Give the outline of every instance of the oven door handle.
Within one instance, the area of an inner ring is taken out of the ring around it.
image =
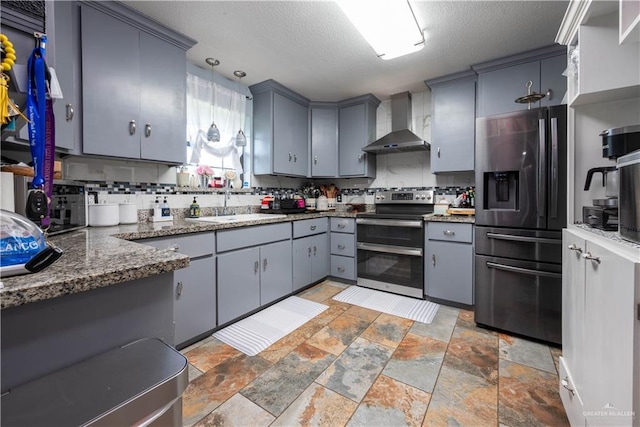
[[[486,235],[487,237],[492,239],[512,241],[521,242],[538,243],[553,244],[560,244],[562,243],[560,239],[556,239],[536,237],[525,236],[513,235],[501,234],[488,232]]]
[[[486,262],[487,267],[516,273],[521,274],[554,278],[562,278],[562,274],[537,270],[529,269],[501,264],[490,262]]]
[[[413,248],[401,247],[385,245],[381,245],[358,242],[357,245],[357,249],[375,252],[387,253],[403,255],[414,256],[422,256],[422,248]]]
[[[369,225],[375,225],[397,227],[422,228],[422,221],[416,220],[406,220],[384,219],[378,219],[360,218],[356,218],[356,224]]]

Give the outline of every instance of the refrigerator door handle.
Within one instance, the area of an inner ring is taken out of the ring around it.
[[[504,240],[520,242],[534,243],[555,244],[560,244],[563,242],[559,239],[545,238],[539,237],[535,237],[515,235],[500,234],[496,233],[488,232],[486,236],[491,239]]]
[[[558,218],[558,195],[559,191],[558,162],[558,121],[557,117],[553,117],[550,119],[551,129],[551,196],[550,217],[554,218]]]
[[[538,197],[538,213],[539,217],[544,217],[546,213],[545,198],[546,200],[545,189],[545,185],[546,175],[544,166],[546,162],[546,120],[543,118],[539,120],[539,127],[538,131],[539,135],[539,147],[538,170],[538,187],[537,191]]]
[[[487,267],[502,270],[516,273],[520,274],[524,274],[538,276],[554,278],[562,278],[562,274],[538,270],[529,269],[525,268],[506,265],[487,261],[486,263]]]

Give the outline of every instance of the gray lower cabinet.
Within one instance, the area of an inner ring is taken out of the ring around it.
[[[431,88],[432,116],[431,169],[432,173],[449,172],[473,171],[475,166],[474,156],[475,146],[475,113],[476,83],[477,77],[473,70],[453,75],[431,80],[424,82]]]
[[[310,113],[311,135],[311,177],[335,177],[338,173],[338,115],[337,104],[333,103],[318,103],[311,103]]]
[[[256,247],[244,249],[218,255],[218,321],[221,325],[260,307],[260,250]]]
[[[328,234],[325,232],[321,234],[305,237],[293,240],[293,290],[296,291],[312,283],[319,281],[329,275],[329,252]]]
[[[473,224],[430,222],[427,225],[427,232],[425,238],[425,294],[430,298],[452,302],[469,306],[474,304],[473,285],[473,265],[474,259],[473,236]]]
[[[292,282],[291,225],[287,222],[267,225],[246,227],[234,230],[218,231],[217,236],[218,260],[218,324],[222,325],[231,321],[291,293],[293,289]]]
[[[331,276],[342,279],[356,281],[356,250],[355,219],[347,218],[330,218],[331,239],[330,243],[331,263]]]
[[[186,117],[186,52],[194,41],[177,34],[153,24],[151,30],[156,34],[161,31],[165,37],[161,38],[135,25],[135,12],[120,3],[93,2],[83,3],[80,11],[82,50],[83,153],[137,159],[155,160],[170,163],[183,163],[185,159]]]
[[[268,80],[249,87],[253,95],[253,173],[258,175],[265,174],[274,174],[307,177],[309,164],[309,114],[308,110],[309,100],[294,92],[273,80]]]
[[[376,109],[381,102],[374,95],[366,95],[359,97],[338,102],[339,114],[339,177],[364,177],[375,178],[376,172],[376,156],[363,152],[362,148],[375,140],[376,134]]]
[[[216,280],[216,265],[215,232],[147,239],[138,242],[160,249],[176,251],[190,256],[190,263],[187,268],[176,270],[173,275],[174,282],[173,286],[174,300],[173,315],[175,326],[175,342],[178,346],[214,329],[217,325]]]
[[[532,81],[532,92],[549,94],[540,102],[531,103],[531,107],[559,105],[566,91],[566,78],[563,78],[562,74],[566,67],[566,50],[562,47],[553,46],[549,48],[545,48],[472,66],[478,74],[478,84],[477,117],[483,117],[528,109],[529,105],[525,103],[516,103],[515,99],[527,95],[527,82]]]
[[[260,247],[260,269],[261,267],[260,276],[261,281],[260,286],[260,304],[265,305],[292,293],[292,269],[291,242],[287,240],[281,242],[273,243]]]
[[[215,285],[216,269],[216,261],[214,256],[210,255],[205,257],[190,260],[190,264],[188,268],[174,271],[174,281],[175,303],[174,309],[175,329],[175,342],[179,345],[210,331],[217,326],[216,318],[216,289]]]
[[[296,291],[310,284],[318,281],[329,275],[329,249],[328,218],[315,218],[317,219],[302,220],[293,222],[293,290]]]

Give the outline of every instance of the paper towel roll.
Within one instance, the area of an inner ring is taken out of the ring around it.
[[[1,191],[0,202],[0,208],[8,211],[15,212],[14,184],[13,172],[0,172],[0,187]]]

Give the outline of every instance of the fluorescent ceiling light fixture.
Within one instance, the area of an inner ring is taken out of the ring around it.
[[[378,56],[386,60],[401,56],[421,50],[424,46],[425,41],[423,33],[418,24],[408,0],[337,0],[338,4],[353,24],[373,48]]]

